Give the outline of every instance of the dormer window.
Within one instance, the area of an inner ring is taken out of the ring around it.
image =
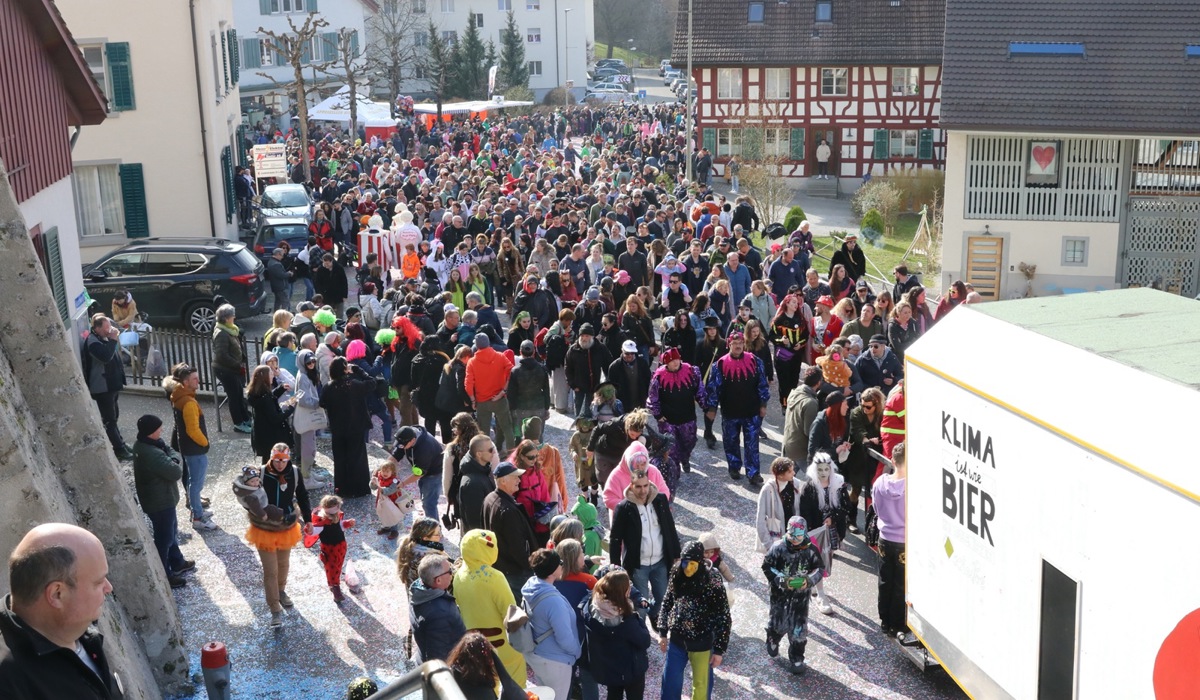
[[[818,0],[815,4],[815,22],[826,23],[832,22],[832,0]]]
[[[748,23],[762,23],[764,20],[764,2],[750,2],[748,8]]]

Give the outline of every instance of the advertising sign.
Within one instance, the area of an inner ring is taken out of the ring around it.
[[[287,178],[287,164],[285,144],[259,144],[252,147],[252,154],[255,178]]]

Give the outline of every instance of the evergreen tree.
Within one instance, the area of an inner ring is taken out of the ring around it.
[[[527,87],[529,80],[528,66],[525,59],[524,38],[515,21],[514,13],[510,10],[507,16],[507,22],[501,34],[501,49],[497,83],[499,92],[501,85],[505,88],[518,87]]]
[[[491,96],[487,90],[487,77],[490,73],[491,67],[498,65],[498,57],[494,40],[489,38],[485,46],[484,72],[485,88],[484,98],[490,98]],[[500,87],[498,71],[496,87]]]
[[[431,20],[428,27],[429,38],[427,51],[424,57],[424,65],[427,79],[434,94],[437,107],[437,117],[440,122],[442,114],[442,105],[453,80],[454,66],[453,56],[457,47],[448,47],[441,37],[435,24]]]
[[[455,58],[455,76],[453,94],[466,100],[477,100],[486,98],[486,86],[487,68],[485,64],[486,50],[474,21],[469,17],[465,32],[456,47]]]

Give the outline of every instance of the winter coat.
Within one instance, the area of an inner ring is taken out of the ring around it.
[[[651,643],[649,631],[640,617],[635,613],[623,616],[619,620],[605,617],[593,604],[593,600],[590,596],[584,603],[583,614],[586,626],[585,652],[591,674],[598,684],[608,686],[625,686],[644,676],[648,669],[648,649]]]
[[[278,399],[285,392],[283,385],[246,398],[254,413],[251,441],[255,455],[264,459],[269,458],[273,446],[277,443],[292,444],[292,432],[289,419],[294,410],[294,406],[287,406],[284,410],[279,407]]]
[[[438,391],[435,400],[435,407],[444,414],[452,416],[460,412],[472,412],[473,408],[465,389],[466,364],[458,360],[452,360],[448,365],[449,371],[443,371],[439,380]]]
[[[332,305],[340,304],[349,296],[348,284],[345,272],[340,266],[335,263],[332,268],[327,269],[323,264],[316,267],[313,277],[314,290],[323,296],[325,303]]]
[[[510,314],[513,318],[522,311],[528,311],[535,323],[537,328],[548,328],[555,322],[558,310],[556,301],[550,293],[543,289],[537,289],[531,294],[523,288],[515,294]]]
[[[319,405],[327,411],[331,434],[342,436],[363,435],[372,426],[367,406],[367,398],[374,395],[375,382],[357,371],[339,380],[331,382],[322,389]]]
[[[838,462],[837,446],[849,440],[849,419],[846,420],[846,431],[839,435],[832,435],[827,420],[827,413],[823,409],[818,414],[812,425],[808,441],[808,453],[810,461],[819,450],[825,452]]]
[[[461,481],[456,501],[456,511],[461,524],[463,534],[483,527],[483,504],[487,496],[495,490],[495,484],[490,465],[480,465],[467,455],[460,463],[458,468],[461,474]]]
[[[793,460],[801,470],[809,463],[808,443],[812,425],[821,409],[821,398],[811,387],[801,384],[789,394],[784,419],[784,427],[782,445],[783,456]]]
[[[537,540],[524,508],[510,495],[497,488],[483,500],[483,528],[496,534],[499,550],[499,556],[494,566],[507,575],[517,575],[530,572],[529,556],[540,546]]]
[[[182,384],[174,383],[170,396],[174,417],[174,438],[172,442],[183,456],[192,456],[206,454],[209,448],[205,417],[195,397],[195,393]]]
[[[132,465],[135,489],[143,512],[150,514],[175,508],[179,501],[179,491],[178,484],[182,476],[182,461],[179,454],[170,449],[157,446],[139,439],[133,443],[132,451],[134,456]]]
[[[565,362],[567,383],[570,388],[576,391],[583,391],[589,396],[594,393],[601,383],[602,374],[613,360],[602,344],[594,342],[590,348],[585,349],[577,342],[567,350]]]
[[[518,360],[509,377],[507,392],[510,411],[549,411],[550,403],[549,375],[544,365],[536,359],[523,357]]]
[[[772,478],[764,484],[759,493],[756,517],[757,544],[756,551],[765,552],[782,536],[786,523],[784,508],[776,480]],[[799,499],[805,483],[801,478],[793,477],[792,484],[794,495],[793,510],[795,514],[799,514]],[[817,527],[815,523],[810,527]]]
[[[439,384],[444,372],[445,366],[451,360],[445,353],[436,350],[428,353],[418,353],[413,361],[411,368],[412,394],[413,400],[421,416],[428,417],[437,415],[435,405]]]
[[[565,597],[551,584],[532,575],[521,588],[525,608],[529,613],[529,622],[534,639],[542,638],[532,653],[544,659],[573,666],[581,653],[581,640],[578,633],[576,613]]]
[[[244,355],[241,340],[239,334],[219,325],[214,328],[212,336],[212,366],[216,369],[223,371],[238,373],[242,372],[244,365]]]
[[[640,355],[635,358],[632,368],[626,364],[623,357],[618,357],[609,366],[605,378],[616,386],[616,394],[626,411],[645,407],[650,385],[651,373],[649,365],[646,359]],[[636,382],[631,378],[630,374],[636,374]]]
[[[623,452],[616,466],[610,474],[604,486],[603,496],[606,506],[611,513],[626,496],[626,488],[632,483],[632,474],[630,466],[636,455],[640,454],[648,456],[649,452],[648,448],[640,442],[632,442]],[[648,463],[647,468],[647,476],[653,486],[668,499],[672,496],[660,470],[652,463]],[[647,433],[647,440],[653,444],[655,438]],[[648,424],[648,432],[652,429]]]
[[[655,625],[661,637],[669,634],[671,642],[688,651],[703,651],[708,650],[717,655],[724,655],[728,645],[731,628],[731,618],[727,594],[721,574],[714,569],[704,568],[695,575],[708,575],[703,588],[698,594],[682,595],[678,593],[674,578],[683,576],[682,570],[676,566],[671,570],[671,580],[661,605],[659,617]]]
[[[641,567],[643,526],[643,519],[639,512],[643,508],[652,509],[656,515],[662,539],[662,548],[659,560],[671,564],[680,556],[681,546],[675,523],[666,497],[652,483],[648,503],[640,504],[633,500],[632,486],[626,487],[623,499],[613,512],[610,534],[610,560],[631,572]]]
[[[114,339],[101,338],[93,333],[90,333],[85,344],[85,363],[89,392],[94,395],[120,390],[126,382],[118,341]]]
[[[445,661],[450,652],[466,632],[463,621],[454,597],[446,590],[428,588],[418,579],[409,586],[410,614],[410,623],[414,639],[424,661],[437,660]]]
[[[424,476],[441,476],[442,466],[442,453],[444,449],[440,442],[422,426],[409,426],[417,432],[416,442],[411,448],[405,449],[397,445],[392,451],[392,456],[397,462],[406,461],[414,468],[419,468]]]
[[[467,362],[464,383],[465,392],[477,404],[493,400],[507,389],[512,363],[507,357],[490,347],[478,349]]]
[[[864,251],[857,245],[851,251],[844,241],[841,248],[832,255],[829,269],[831,278],[833,268],[840,263],[845,267],[848,278],[855,281],[862,278],[866,273],[866,263]]]

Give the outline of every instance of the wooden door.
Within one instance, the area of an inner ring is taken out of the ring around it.
[[[838,176],[839,149],[834,138],[837,131],[831,130],[813,129],[810,141],[808,164],[808,176],[815,176],[820,172],[816,157],[817,149],[823,139],[829,146],[831,153],[828,163],[828,173],[832,176]]]
[[[968,236],[966,272],[964,282],[971,284],[984,300],[993,301],[999,299],[1003,256],[1003,239],[995,236]]]

